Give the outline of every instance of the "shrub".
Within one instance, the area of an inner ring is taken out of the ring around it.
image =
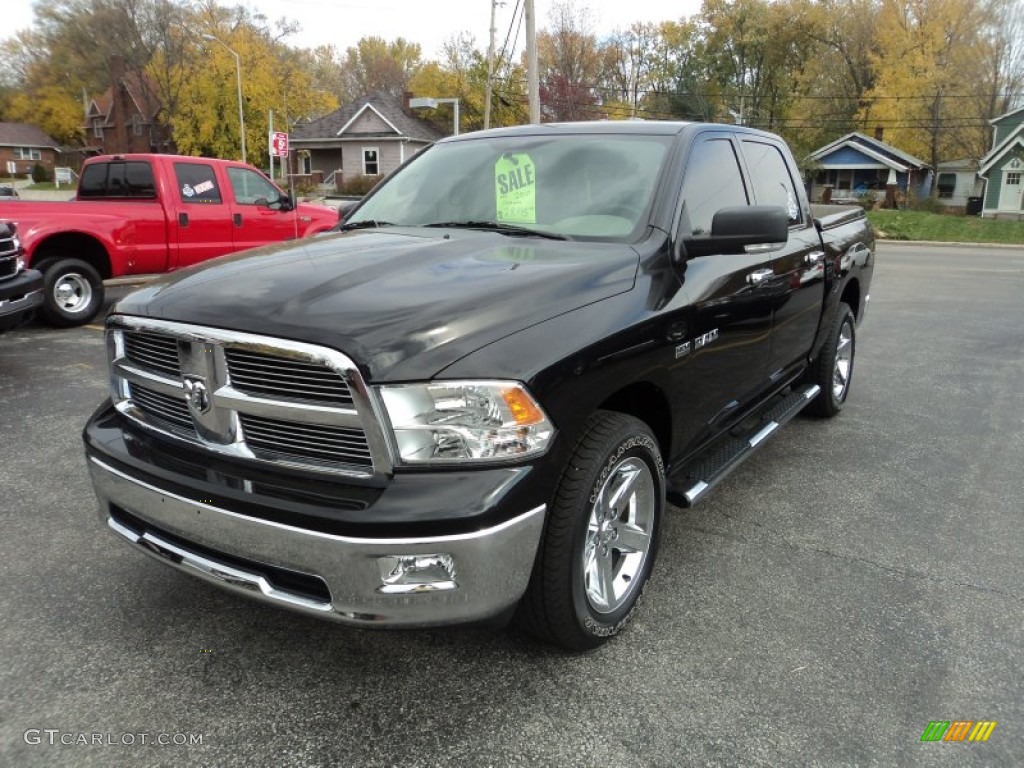
[[[345,181],[338,186],[338,193],[345,195],[355,195],[362,196],[371,191],[382,178],[381,176],[373,176],[359,175]]]
[[[32,166],[31,177],[34,183],[42,183],[50,181],[50,175],[46,168],[40,164],[38,162]]]

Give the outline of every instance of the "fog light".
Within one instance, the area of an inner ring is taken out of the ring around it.
[[[376,591],[386,594],[409,594],[453,590],[457,588],[455,562],[451,554],[425,554],[378,557],[377,562],[382,583]]]

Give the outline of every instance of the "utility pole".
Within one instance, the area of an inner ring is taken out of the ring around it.
[[[540,124],[540,117],[538,61],[537,53],[534,0],[525,0],[525,13],[528,91],[529,112],[531,124]]]
[[[496,11],[499,0],[491,0],[491,14],[489,46],[487,55],[488,61],[488,69],[485,102],[484,129],[490,128],[490,119],[492,99],[496,27]]]

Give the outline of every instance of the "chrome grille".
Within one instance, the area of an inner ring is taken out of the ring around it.
[[[121,413],[149,428],[183,439],[220,455],[270,463],[284,462],[314,471],[361,477],[382,477],[391,471],[391,456],[367,388],[355,364],[340,352],[315,345],[174,322],[114,315],[108,321],[108,348],[111,359],[111,386],[115,405]]]
[[[167,395],[145,386],[137,383],[131,383],[130,388],[130,396],[135,405],[149,417],[160,421],[176,430],[195,435],[195,431],[191,415],[184,399]]]
[[[178,342],[174,337],[158,334],[124,333],[124,340],[125,357],[129,360],[150,369],[175,377],[180,376],[181,371],[178,353]]]
[[[14,255],[9,257],[0,258],[0,279],[4,279],[16,276],[18,268],[17,259]],[[4,245],[0,240],[0,248]]]
[[[240,414],[240,419],[246,442],[254,451],[292,459],[332,462],[342,461],[366,468],[373,467],[370,452],[363,430],[333,426],[309,424]]]
[[[225,353],[231,385],[238,390],[255,396],[273,398],[284,398],[350,407],[353,402],[349,388],[339,372],[323,364],[289,357],[276,356],[244,349],[226,348]]]

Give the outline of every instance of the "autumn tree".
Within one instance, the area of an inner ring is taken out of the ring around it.
[[[591,30],[590,13],[585,9],[578,9],[571,0],[566,0],[551,6],[549,27],[537,33],[537,46],[542,120],[548,121],[567,121],[598,118],[603,114],[597,107],[599,100],[598,86],[602,72],[602,64],[596,36]]]
[[[984,102],[975,98],[977,94],[992,96],[985,80],[993,74],[985,66],[985,38],[1000,22],[994,14],[999,5],[983,0],[882,0],[878,18],[875,52],[872,57],[876,84],[863,95],[864,105],[859,115],[865,126],[884,127],[887,140],[903,149],[924,159],[934,168],[940,161],[983,154],[990,134]]]
[[[356,45],[347,49],[340,66],[341,73],[340,94],[342,102],[348,102],[375,91],[384,91],[400,99],[411,80],[423,65],[420,44],[408,42],[401,37],[389,42],[379,37],[372,36],[360,39]]]
[[[226,10],[211,4],[197,16],[198,33],[192,37],[191,59],[176,76],[175,86],[180,94],[177,111],[172,117],[175,142],[182,153],[221,157],[239,157],[241,144],[235,59],[228,48],[238,54],[243,94],[243,114],[246,132],[246,144],[250,162],[260,164],[268,155],[268,119],[270,109],[275,113],[275,126],[287,130],[289,121],[301,116],[318,116],[338,104],[333,94],[312,87],[312,75],[306,67],[309,59],[285,44],[262,16],[252,14],[242,7]]]

